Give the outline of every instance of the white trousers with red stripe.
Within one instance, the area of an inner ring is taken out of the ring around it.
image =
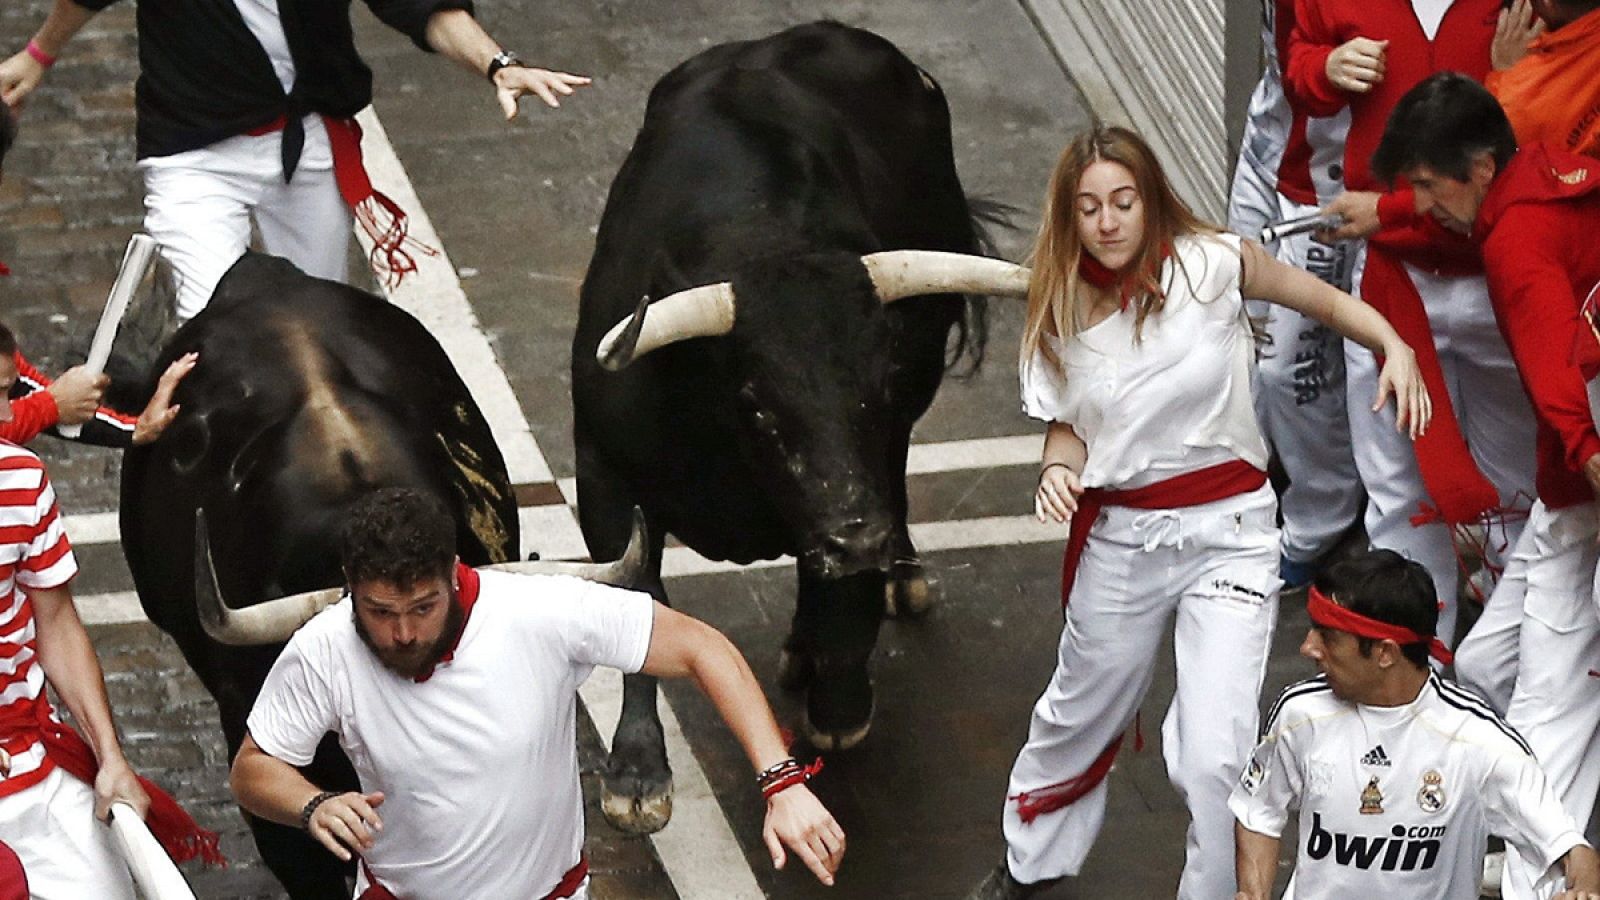
[[[1011,771],[1003,817],[1008,866],[1014,878],[1029,883],[1078,873],[1104,820],[1107,792],[1105,781],[1068,807],[1021,822],[1015,797],[1080,775],[1131,724],[1150,683],[1165,628],[1175,615],[1177,689],[1162,726],[1163,754],[1170,779],[1190,811],[1185,867],[1177,896],[1191,900],[1233,897],[1235,890],[1233,826],[1226,799],[1257,736],[1259,695],[1277,610],[1279,537],[1271,488],[1265,485],[1250,493],[1185,509],[1151,511],[1108,506],[1095,524],[1083,552],[1059,646],[1057,667],[1032,713],[1029,736]]]
[[[36,785],[0,799],[0,838],[14,850],[24,866],[32,900],[136,900],[130,874],[115,847],[110,827],[94,818],[94,797],[90,786],[57,768]]]
[[[1292,309],[1266,301],[1246,300],[1247,312],[1264,327],[1265,337],[1253,375],[1255,410],[1262,432],[1290,480],[1280,499],[1283,524],[1282,553],[1296,563],[1312,563],[1330,551],[1359,514],[1363,493],[1352,450],[1346,400],[1344,341],[1337,332]],[[1287,237],[1276,244],[1276,258],[1315,275],[1339,289],[1349,291],[1356,246],[1352,241],[1326,245],[1307,233]],[[1277,195],[1279,220],[1314,214],[1317,209]]]
[[[177,278],[177,319],[181,323],[195,316],[209,301],[218,281],[250,246],[253,225],[265,253],[285,257],[312,276],[346,281],[353,218],[335,183],[326,129],[318,116],[307,116],[305,147],[292,180],[285,184],[280,153],[282,132],[257,136],[239,135],[197,150],[140,161],[145,181],[146,229],[162,247],[162,254]]]
[[[1455,415],[1474,462],[1498,492],[1501,506],[1527,509],[1534,497],[1534,418],[1514,362],[1495,321],[1483,276],[1437,277],[1407,265],[1406,269],[1422,299]],[[1396,430],[1394,402],[1375,413],[1370,410],[1378,388],[1378,370],[1373,353],[1352,341],[1345,343],[1350,430],[1357,468],[1369,499],[1364,521],[1372,547],[1394,550],[1424,566],[1430,573],[1443,606],[1439,617],[1438,637],[1453,646],[1460,575],[1450,529],[1440,521],[1414,527],[1412,521],[1424,504],[1431,505],[1409,436]],[[1515,516],[1488,529],[1490,560],[1500,565],[1515,543],[1523,522]],[[1360,285],[1363,259],[1357,263],[1355,278]]]

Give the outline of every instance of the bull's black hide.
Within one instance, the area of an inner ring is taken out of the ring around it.
[[[966,298],[951,294],[917,297],[886,306],[875,298],[861,255],[900,248],[980,253],[979,235],[953,163],[948,109],[937,83],[886,40],[866,31],[822,21],[765,38],[716,46],[681,64],[654,86],[637,139],[610,190],[582,294],[572,365],[580,520],[592,557],[608,560],[623,552],[633,506],[642,506],[650,523],[655,595],[665,600],[659,579],[662,538],[668,531],[706,557],[744,562],[791,553],[798,561],[798,600],[785,660],[785,683],[808,686],[806,732],[820,747],[847,747],[864,737],[874,705],[867,667],[885,605],[922,609],[928,592],[907,530],[905,470],[910,428],[933,400],[948,362],[969,336]],[[653,831],[670,815],[670,782],[654,706],[654,683],[631,678],[607,776],[605,810],[622,827]],[[737,297],[737,321],[725,336],[689,339],[648,353],[616,373],[595,361],[600,338],[648,297],[729,280]]]
[[[199,351],[200,362],[175,393],[182,414],[160,441],[125,454],[120,515],[123,546],[142,605],[151,621],[170,634],[217,703],[230,754],[242,743],[248,711],[280,647],[225,647],[211,640],[200,627],[195,606],[195,510],[204,508],[219,585],[233,607],[342,583],[335,536],[345,507],[360,494],[379,486],[410,485],[438,495],[456,515],[461,559],[473,565],[512,559],[518,544],[516,507],[502,457],[480,412],[437,342],[411,315],[368,293],[306,275],[284,260],[250,253],[222,279],[207,309],[180,329],[161,351],[154,373],[185,352]],[[298,831],[248,817],[261,855],[293,897],[348,900],[347,867]],[[355,789],[355,775],[331,738],[306,774],[324,788]]]

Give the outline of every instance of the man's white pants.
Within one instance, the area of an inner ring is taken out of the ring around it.
[[[1344,341],[1338,333],[1305,315],[1273,302],[1246,300],[1248,313],[1264,326],[1266,336],[1253,377],[1255,411],[1264,437],[1276,454],[1290,481],[1280,498],[1283,525],[1282,554],[1295,563],[1311,563],[1333,549],[1340,536],[1357,520],[1363,493],[1351,445],[1346,396]],[[1356,245],[1349,241],[1327,246],[1308,233],[1288,237],[1277,243],[1277,259],[1311,273],[1341,290],[1349,290]],[[1280,218],[1286,219],[1315,213],[1316,208],[1278,197]]]
[[[180,323],[199,313],[209,301],[218,281],[250,245],[253,221],[265,252],[286,258],[312,276],[345,281],[353,220],[349,209],[338,192],[325,128],[318,117],[308,116],[305,147],[292,181],[285,183],[280,155],[281,133],[232,137],[198,150],[140,161],[145,180],[146,229],[162,247],[162,254],[177,276],[177,317]]]
[[[0,799],[0,838],[16,852],[25,870],[33,900],[135,900],[134,889],[126,866],[116,850],[110,827],[94,818],[94,794],[88,785],[57,768],[36,785]]]
[[[1082,556],[1060,643],[1057,668],[1033,711],[1029,736],[1012,769],[1003,816],[1009,870],[1017,880],[1027,883],[1078,873],[1104,818],[1107,786],[1104,781],[1072,805],[1022,823],[1013,797],[1080,775],[1130,724],[1151,682],[1155,657],[1167,623],[1176,612],[1177,691],[1161,729],[1168,775],[1190,810],[1185,867],[1177,896],[1191,900],[1232,897],[1235,891],[1233,823],[1226,801],[1257,735],[1259,695],[1276,615],[1279,583],[1276,572],[1279,537],[1271,488],[1266,485],[1251,493],[1185,509],[1147,510],[1108,507],[1094,526]]]
[[[1515,365],[1492,313],[1483,276],[1437,277],[1407,265],[1407,271],[1420,294],[1430,322],[1437,354],[1459,426],[1477,467],[1497,490],[1501,507],[1527,508],[1534,498],[1534,418]],[[1364,522],[1372,547],[1394,550],[1426,567],[1442,602],[1437,634],[1446,645],[1454,645],[1459,569],[1450,530],[1441,520],[1414,527],[1411,521],[1429,500],[1409,436],[1395,428],[1395,407],[1392,400],[1376,413],[1370,409],[1377,393],[1378,371],[1374,354],[1352,341],[1345,345],[1350,429],[1356,464],[1369,498]],[[1491,560],[1497,562],[1514,546],[1523,524],[1513,516],[1510,521],[1497,521],[1488,529]],[[1360,284],[1364,259],[1357,264],[1355,278]]]
[[[1600,559],[1600,510],[1592,503],[1553,511],[1536,502],[1507,568],[1482,617],[1464,641],[1455,661],[1460,679],[1485,694],[1528,741],[1563,806],[1581,824],[1588,823],[1600,785],[1600,681],[1590,674],[1600,663],[1600,618],[1594,594],[1596,564]],[[1555,890],[1535,891],[1534,882],[1540,874],[1513,850],[1506,855],[1503,896],[1511,900],[1547,899]]]

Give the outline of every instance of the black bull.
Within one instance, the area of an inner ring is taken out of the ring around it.
[[[348,502],[374,487],[406,484],[433,493],[456,515],[459,555],[472,565],[513,559],[518,543],[516,507],[503,460],[483,418],[439,345],[414,318],[373,295],[305,275],[283,260],[248,254],[225,275],[207,309],[175,333],[153,371],[187,351],[199,351],[200,363],[176,391],[183,415],[161,441],[128,451],[123,464],[121,539],[141,602],[149,619],[172,637],[217,703],[230,754],[238,750],[252,703],[281,646],[225,647],[205,634],[196,612],[195,511],[204,509],[218,584],[232,606],[244,606],[285,594],[342,584],[335,533]],[[343,879],[349,869],[297,830],[247,817],[263,859],[294,898],[349,898]],[[355,789],[358,784],[349,763],[329,738],[305,774],[323,788]]]
[[[759,40],[716,46],[678,66],[653,87],[640,133],[609,194],[582,293],[572,363],[579,515],[593,559],[616,559],[627,541],[631,508],[642,507],[655,542],[647,556],[652,592],[665,602],[659,575],[663,537],[668,531],[705,557],[743,562],[789,554],[797,559],[798,599],[782,668],[785,687],[808,687],[805,732],[818,747],[848,747],[865,737],[874,705],[868,665],[884,610],[927,608],[927,589],[908,530],[905,470],[911,428],[931,403],[947,365],[982,332],[981,307],[947,291],[887,305],[862,256],[902,248],[980,254],[980,237],[953,162],[948,108],[937,83],[883,38],[834,23],[814,23]],[[633,675],[627,685],[602,803],[612,822],[630,830],[655,830],[670,816],[670,782],[651,678]],[[601,338],[638,308],[646,324],[681,291],[720,282],[731,282],[730,324],[715,334],[633,349],[639,322],[616,343]]]

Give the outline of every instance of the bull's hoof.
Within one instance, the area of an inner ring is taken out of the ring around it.
[[[933,600],[931,591],[919,565],[896,565],[885,583],[885,613],[887,617],[920,617],[931,608]]]
[[[802,726],[807,739],[818,749],[827,751],[851,749],[863,741],[870,729],[875,703],[871,682],[864,663],[849,669],[819,674],[808,695],[806,711]]]
[[[815,674],[814,664],[810,655],[802,651],[784,648],[781,653],[779,662],[778,683],[782,690],[792,692],[801,690],[809,686]]]
[[[608,783],[602,787],[601,807],[606,820],[617,829],[629,834],[653,834],[664,828],[671,819],[673,803],[672,784],[670,778],[662,789],[638,794],[630,792],[614,792]]]
[[[860,744],[867,736],[871,727],[871,718],[854,729],[821,729],[814,725],[808,712],[803,720],[803,729],[807,740],[820,751],[850,750]]]

